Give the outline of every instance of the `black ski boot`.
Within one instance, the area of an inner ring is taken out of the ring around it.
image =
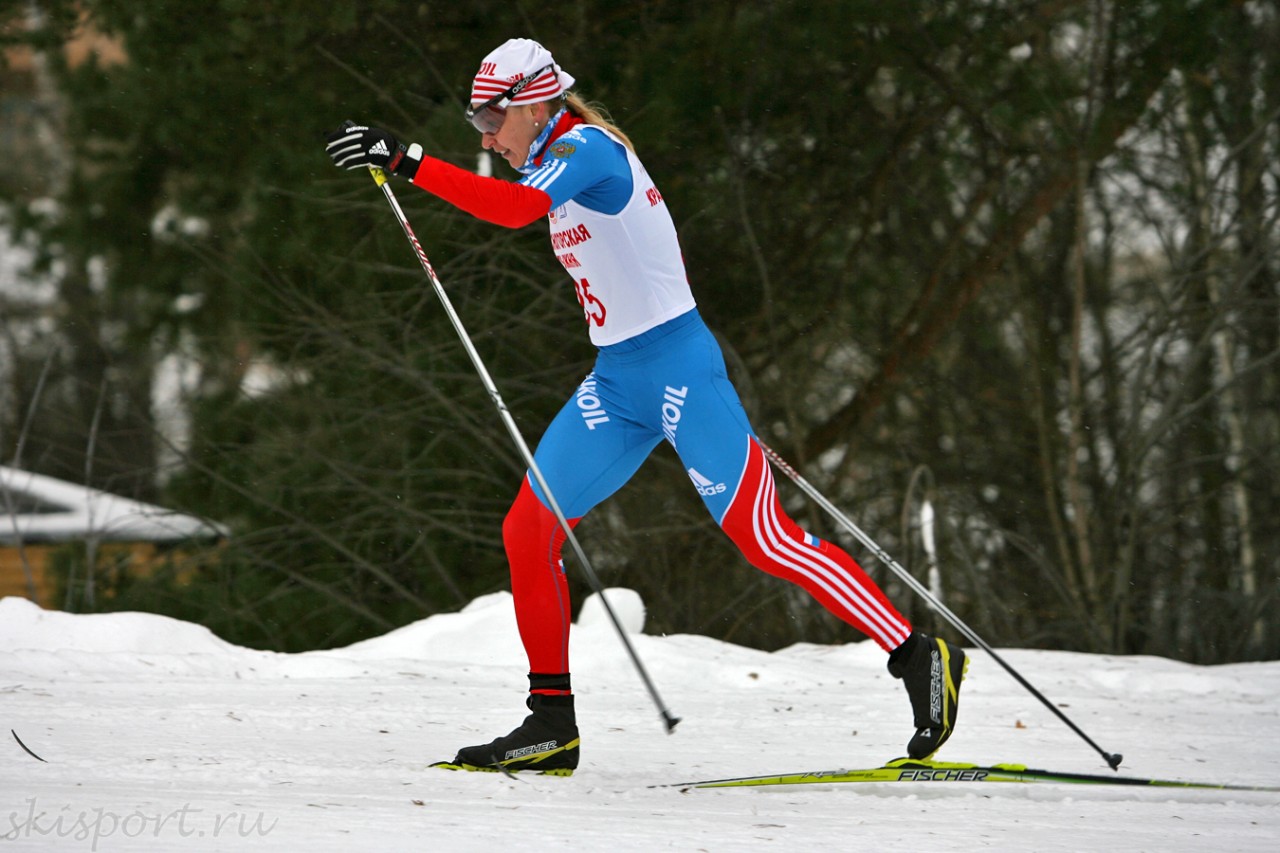
[[[968,666],[967,656],[961,649],[951,647],[944,641],[916,632],[890,655],[888,670],[893,677],[903,680],[911,702],[917,731],[908,743],[907,752],[910,758],[920,760],[929,758],[943,745],[953,732],[957,715],[959,690]]]
[[[520,771],[533,771],[546,775],[571,776],[579,761],[579,738],[572,695],[553,695],[531,694],[526,702],[532,713],[515,730],[484,745],[469,746],[460,749],[452,762],[442,762],[435,766],[473,771],[498,771],[509,773]]]

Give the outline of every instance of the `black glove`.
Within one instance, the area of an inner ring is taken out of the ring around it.
[[[355,169],[365,167],[377,167],[412,180],[421,162],[422,148],[416,144],[406,147],[387,131],[356,124],[348,120],[337,130],[328,135],[326,151],[337,167],[348,169]]]

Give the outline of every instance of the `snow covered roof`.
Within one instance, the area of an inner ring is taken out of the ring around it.
[[[68,541],[95,537],[101,541],[175,542],[195,538],[214,538],[229,535],[224,526],[188,515],[53,478],[0,465],[0,545],[15,545],[20,538],[24,543]]]

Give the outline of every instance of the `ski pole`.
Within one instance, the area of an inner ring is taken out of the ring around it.
[[[1103,757],[1110,768],[1118,771],[1123,755],[1105,751],[1036,688],[1007,662],[984,640],[948,608],[852,521],[840,511],[778,454],[757,437],[758,442],[768,458],[824,510],[868,548],[934,610],[944,618],[971,642],[987,653],[1017,681]]]
[[[667,708],[605,595],[601,581],[591,565],[513,418],[453,306],[389,184],[384,169],[369,166],[371,175],[386,197],[446,313],[453,325],[485,388],[532,475],[542,491],[578,560],[588,584],[601,601],[607,615],[663,720],[667,732],[671,733],[680,720]]]

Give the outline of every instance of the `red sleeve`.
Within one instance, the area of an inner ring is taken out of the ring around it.
[[[519,228],[530,224],[547,215],[551,208],[551,197],[541,190],[497,178],[482,177],[433,157],[424,156],[413,180],[415,185],[434,194],[460,209],[486,221],[509,228]]]

